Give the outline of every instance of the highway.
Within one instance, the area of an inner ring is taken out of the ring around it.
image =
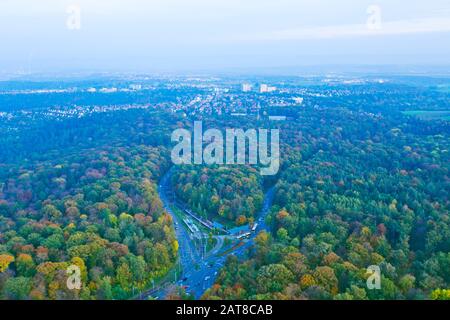
[[[166,281],[160,286],[141,295],[140,298],[145,299],[152,297],[158,299],[164,299],[167,295],[170,289],[170,284],[174,284],[185,287],[187,293],[192,294],[197,300],[201,297],[205,291],[213,285],[220,269],[223,267],[227,257],[225,256],[217,256],[218,248],[213,249],[209,255],[204,256],[196,247],[186,226],[174,213],[171,208],[173,204],[169,196],[170,186],[170,180],[172,173],[171,169],[161,180],[158,190],[160,198],[166,211],[172,216],[176,229],[176,234],[179,244],[179,263],[181,266],[181,271],[177,278],[176,283],[172,282]],[[274,190],[273,188],[266,193],[262,210],[257,218],[258,225],[255,233],[253,233],[249,239],[243,241],[242,245],[233,250],[229,251],[227,255],[232,254],[238,256],[242,256],[253,243],[254,239],[259,232],[267,229],[265,218],[269,212],[273,200]],[[218,241],[224,242],[223,238]]]

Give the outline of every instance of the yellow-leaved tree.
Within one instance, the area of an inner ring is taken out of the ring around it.
[[[12,256],[7,254],[4,254],[0,255],[0,273],[2,273],[6,271],[11,263],[14,262],[15,258]]]

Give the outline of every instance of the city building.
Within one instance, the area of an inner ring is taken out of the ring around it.
[[[302,105],[304,100],[304,98],[300,97],[297,97],[293,98],[293,99],[297,105]]]
[[[276,91],[277,89],[276,87],[267,85],[268,84],[262,84],[261,83],[259,92],[262,93],[268,93]]]
[[[272,121],[284,121],[288,118],[285,116],[269,116],[269,120]]]
[[[242,84],[242,92],[251,92],[252,90],[252,85],[248,84],[249,83],[246,83]]]
[[[138,84],[132,84],[131,86],[130,84],[130,89],[136,91],[140,90],[142,89],[142,85]]]

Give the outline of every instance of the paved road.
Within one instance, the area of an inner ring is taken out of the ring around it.
[[[199,299],[207,289],[213,285],[219,271],[223,266],[226,260],[226,256],[216,256],[217,250],[213,250],[214,254],[210,254],[205,257],[199,252],[191,238],[189,232],[184,224],[173,212],[170,206],[173,203],[168,195],[170,188],[170,180],[172,173],[171,169],[162,179],[158,191],[166,211],[172,216],[176,226],[176,234],[179,244],[179,250],[180,262],[182,271],[178,277],[177,285],[181,286],[185,286],[187,292],[194,295],[196,299]],[[257,220],[258,224],[256,232],[252,235],[250,239],[244,241],[243,245],[228,253],[238,256],[242,256],[252,244],[254,239],[259,232],[267,229],[265,222],[265,218],[269,212],[273,200],[274,190],[273,188],[266,193],[262,210],[259,215]],[[160,299],[164,299],[168,292],[170,283],[166,282],[161,286],[142,295],[141,298],[145,299],[149,296]]]

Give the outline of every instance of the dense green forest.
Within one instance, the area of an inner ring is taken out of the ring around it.
[[[282,171],[276,186],[275,202],[268,220],[272,233],[259,233],[250,259],[243,261],[231,256],[215,284],[203,297],[209,299],[405,299],[443,298],[448,292],[437,289],[448,289],[450,284],[450,247],[449,198],[450,189],[449,170],[449,125],[442,123],[441,132],[429,133],[430,123],[340,109],[314,109],[299,112],[297,121],[282,126],[284,148]],[[366,269],[372,265],[380,266],[382,275],[381,290],[368,290]]]
[[[9,173],[9,178],[3,187],[3,200],[0,204],[0,288],[2,297],[10,299],[70,299],[77,298],[88,299],[95,298],[100,299],[127,298],[149,286],[150,281],[164,275],[171,267],[177,255],[178,244],[173,231],[171,217],[164,212],[157,194],[155,182],[167,167],[165,156],[166,150],[141,146],[132,148],[110,148],[90,150],[77,155],[46,162],[30,168],[21,168]],[[82,282],[88,284],[80,290],[68,290],[66,284],[66,268],[73,264],[79,266],[82,272]]]
[[[231,255],[211,288],[204,293],[203,299],[450,299],[450,176],[450,123],[443,118],[425,120],[415,116],[416,112],[448,111],[449,94],[423,84],[424,79],[410,79],[411,84],[311,85],[305,90],[300,84],[283,79],[281,92],[265,95],[233,91],[234,81],[221,83],[231,92],[225,93],[200,85],[172,90],[154,88],[145,93],[123,93],[109,97],[111,103],[163,101],[160,105],[136,109],[120,106],[115,110],[99,111],[93,107],[74,106],[79,95],[71,93],[56,97],[33,95],[22,102],[22,95],[6,94],[0,99],[4,109],[0,114],[0,299],[129,299],[161,282],[174,267],[180,255],[173,219],[163,208],[157,189],[160,179],[170,168],[171,132],[177,128],[191,129],[194,120],[202,120],[205,128],[280,128],[281,166],[277,176],[262,177],[257,166],[214,166],[186,165],[175,167],[171,182],[175,195],[199,215],[230,227],[251,224],[257,219],[267,190],[274,186],[274,203],[266,220],[269,230],[258,234],[246,254],[238,257]],[[66,269],[72,264],[82,269],[82,290],[68,290]],[[381,290],[369,290],[366,283],[368,266],[379,266],[382,274]],[[55,110],[39,109],[40,104],[60,105],[66,97],[74,100],[69,106]],[[31,107],[9,113],[18,100]],[[286,121],[270,121],[267,115],[286,115]],[[305,96],[302,105],[292,104],[292,97]],[[89,103],[89,95],[85,92],[80,102]],[[100,103],[103,96],[95,94],[92,101]]]
[[[168,159],[169,149],[161,145],[167,145],[170,138],[170,126],[162,123],[169,121],[176,123],[167,112],[163,118],[152,110],[132,111],[113,112],[74,119],[56,121],[37,119],[29,125],[28,129],[6,134],[1,137],[0,192],[0,297],[6,299],[120,299],[129,298],[150,287],[152,283],[166,275],[176,260],[178,248],[171,217],[164,211],[156,190],[156,184],[161,176],[171,165]],[[68,290],[66,269],[72,265],[79,266],[82,271],[82,281],[85,285],[79,290]],[[17,125],[24,125],[25,119],[19,119]]]
[[[253,223],[255,215],[261,208],[264,195],[262,189],[262,180],[258,171],[253,168],[245,166],[200,167],[192,166],[180,167],[173,177],[173,182],[177,196],[185,202],[199,215],[214,220],[219,220],[240,226],[249,223]]]

